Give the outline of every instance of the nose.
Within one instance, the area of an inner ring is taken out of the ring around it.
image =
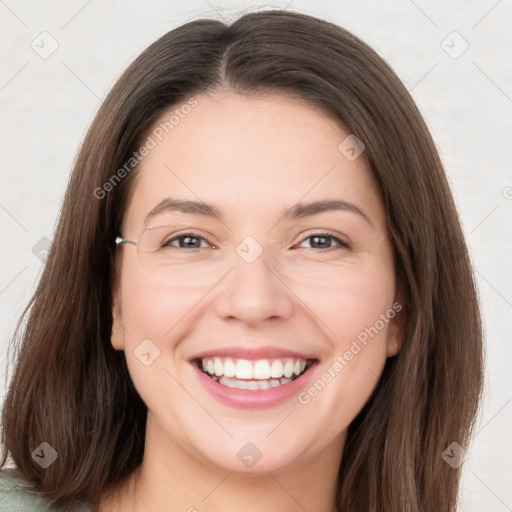
[[[217,314],[224,319],[237,319],[253,327],[268,319],[276,320],[289,318],[293,312],[293,293],[279,275],[277,269],[271,268],[264,251],[255,261],[249,263],[240,258],[236,262],[234,267],[222,284],[222,289],[217,298],[216,304]]]

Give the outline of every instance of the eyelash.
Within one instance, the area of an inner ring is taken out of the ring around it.
[[[338,249],[349,249],[351,248],[350,244],[331,234],[323,232],[318,233],[314,233],[304,238],[299,244],[299,245],[308,239],[316,237],[321,238],[329,238],[333,240],[339,244],[339,247],[332,247],[325,249],[320,249],[315,252],[323,252],[323,253]],[[212,245],[205,237],[198,235],[194,233],[184,233],[170,239],[162,245],[165,247],[172,247],[178,249],[185,249],[183,248],[170,245],[170,243],[181,238],[188,237],[195,238],[203,240]],[[197,248],[191,248],[194,249],[201,249],[201,247]],[[309,249],[315,250],[315,248],[311,248]]]

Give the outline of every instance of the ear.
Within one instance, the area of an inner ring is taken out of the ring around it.
[[[112,306],[112,316],[111,339],[111,344],[115,350],[124,350],[124,331],[122,321],[120,297],[120,287],[117,278],[114,276],[111,282]]]
[[[405,309],[403,305],[403,299],[402,294],[396,294],[394,303],[388,312],[388,317],[390,318],[388,330],[387,357],[392,357],[397,355],[403,344],[405,329]]]

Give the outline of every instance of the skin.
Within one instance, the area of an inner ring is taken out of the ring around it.
[[[168,213],[152,220],[152,225],[175,223],[175,233],[193,231],[217,246],[215,253],[204,240],[201,256],[188,256],[184,247],[171,284],[154,279],[141,268],[134,245],[119,246],[119,274],[114,286],[112,346],[125,352],[131,377],[148,410],[145,451],[142,466],[121,486],[102,500],[100,510],[200,511],[295,511],[301,508],[326,512],[333,511],[337,474],[348,427],[374,390],[387,357],[394,356],[401,343],[403,319],[399,313],[307,404],[300,404],[296,396],[279,405],[262,409],[237,409],[218,402],[201,385],[189,358],[211,348],[275,346],[314,355],[319,361],[308,381],[310,386],[350,347],[353,340],[399,300],[394,273],[392,246],[387,236],[385,212],[364,155],[351,162],[337,148],[349,133],[333,120],[299,100],[276,94],[249,98],[223,89],[212,96],[197,95],[198,105],[142,160],[124,219],[122,237],[136,241],[143,230],[145,215],[168,196],[212,203],[222,210],[225,222],[197,215]],[[298,202],[341,198],[358,206],[372,223],[352,211],[331,211],[296,220],[279,220],[283,212]],[[237,244],[250,235],[262,246],[263,253],[250,265],[236,253]],[[147,337],[161,350],[152,364],[145,367],[132,351]],[[251,469],[243,466],[236,453],[250,440],[263,455]],[[327,231],[351,244],[350,250],[327,238],[319,248],[309,236]]]

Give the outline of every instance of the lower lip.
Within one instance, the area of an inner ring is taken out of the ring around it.
[[[314,361],[303,374],[290,382],[273,388],[258,390],[246,390],[227,387],[217,382],[208,376],[198,368],[196,364],[192,364],[198,374],[199,379],[209,393],[222,403],[228,406],[238,408],[248,408],[252,409],[274,407],[283,403],[299,393],[306,385],[312,373],[312,369],[319,361]]]

